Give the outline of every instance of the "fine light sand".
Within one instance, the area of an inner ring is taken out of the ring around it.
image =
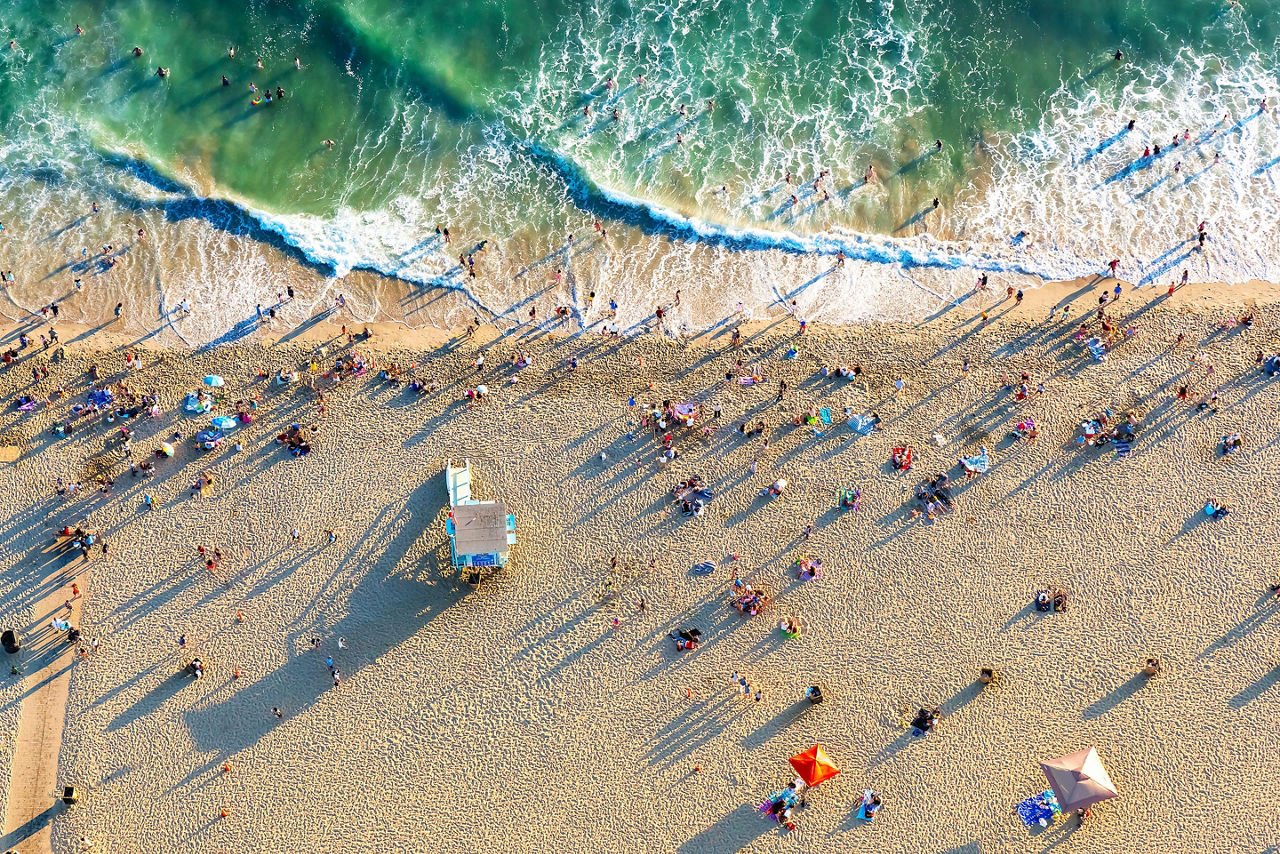
[[[117,467],[114,491],[53,500],[54,478],[87,479],[103,468],[104,423],[55,441],[47,430],[85,390],[87,365],[123,377],[123,354],[103,332],[71,347],[36,393],[64,384],[75,393],[30,416],[5,409],[0,428],[24,455],[0,473],[10,512],[0,531],[7,572],[0,614],[8,625],[48,622],[34,607],[52,528],[84,520],[104,532],[111,555],[90,562],[82,628],[104,646],[74,669],[58,778],[83,788],[84,802],[54,821],[53,850],[70,852],[84,835],[101,851],[642,851],[1042,852],[1060,842],[1094,851],[1259,850],[1274,841],[1273,721],[1280,707],[1275,606],[1265,597],[1276,555],[1273,498],[1280,470],[1274,423],[1280,389],[1253,368],[1256,350],[1275,351],[1280,307],[1263,304],[1252,329],[1220,329],[1246,292],[1190,290],[1168,301],[1126,293],[1119,307],[1140,313],[1137,334],[1097,364],[1070,342],[1071,327],[1097,303],[1081,285],[1046,290],[979,330],[975,308],[963,305],[929,323],[806,331],[779,317],[748,328],[743,349],[729,351],[727,329],[688,341],[480,333],[437,350],[380,332],[359,353],[417,364],[442,390],[416,398],[367,374],[328,392],[315,453],[295,460],[271,442],[282,425],[317,419],[314,392],[255,380],[255,372],[300,364],[333,330],[324,324],[270,349],[258,342],[201,352],[147,351],[129,386],[161,391],[163,416],[138,423],[137,459],[180,430],[182,448],[147,481]],[[477,497],[507,500],[520,525],[511,565],[473,591],[448,572],[443,467],[448,458],[472,460]],[[1079,829],[1026,830],[1012,811],[1017,801],[1047,787],[1037,761],[1095,744],[1120,793]],[[221,400],[262,395],[258,419],[239,434],[245,450],[194,451],[189,438],[208,423],[181,412],[181,394],[212,372],[227,377]],[[754,807],[793,777],[785,759],[818,741],[844,769],[782,835]],[[712,436],[677,430],[678,461],[660,468],[652,435],[637,429],[638,402],[694,399],[725,408]],[[957,509],[932,523],[908,516],[910,488],[983,444],[993,453],[991,472],[957,488]],[[1078,422],[1106,407],[1143,416],[1133,457],[1072,444]],[[778,596],[766,615],[747,620],[725,606],[732,569]],[[703,519],[684,519],[669,500],[674,482],[699,473],[717,492]],[[9,762],[21,688],[0,680],[3,762]],[[916,739],[899,725],[902,708],[941,707],[939,731]],[[833,408],[837,423],[822,434],[790,426],[789,415],[814,403]],[[1199,414],[1173,396],[1183,382],[1222,393],[1218,414]],[[1002,390],[1001,374],[1027,371],[1047,392],[1020,404]],[[1049,585],[1070,591],[1067,614],[1035,614],[1031,593]],[[842,424],[843,408],[881,414],[883,431],[859,438]],[[723,381],[738,357],[760,365],[768,383],[749,389]],[[40,354],[0,375],[5,401],[27,388]],[[788,567],[805,552],[826,559],[823,579],[799,584]],[[918,467],[902,476],[886,465],[892,447],[905,439],[917,450]],[[686,624],[704,631],[703,648],[679,655],[666,634]],[[870,827],[854,817],[864,788],[879,790],[886,808]],[[866,385],[819,376],[818,366],[862,363]],[[728,675],[737,669],[764,693],[758,704],[733,695]],[[745,415],[766,422],[770,448],[733,430]],[[1046,305],[1075,295],[1073,322],[1046,324]],[[1011,441],[1011,425],[1030,415],[1042,429],[1037,443]],[[1239,430],[1246,448],[1225,460],[1214,450],[1219,436]],[[807,621],[803,638],[784,640],[775,626],[787,614]],[[1199,510],[1210,496],[1232,505],[1228,519],[1210,522]],[[205,469],[217,479],[206,498],[190,499],[189,484]],[[460,401],[478,375],[492,395],[475,408]],[[810,683],[823,684],[829,700],[811,709],[797,701]],[[861,511],[837,511],[836,493],[861,487]],[[784,497],[765,502],[758,491],[781,475],[791,483]],[[227,555],[213,575],[196,556],[198,544]],[[191,654],[211,667],[202,682],[179,674]],[[1147,655],[1159,656],[1165,671],[1149,682],[1136,674]],[[979,691],[979,666],[995,666],[1002,684]],[[333,689],[323,658],[331,654],[344,677]],[[702,559],[718,564],[710,578],[688,573]],[[512,353],[529,353],[533,366],[515,372]],[[1207,352],[1213,373],[1189,357]],[[776,407],[778,379],[791,387]]]

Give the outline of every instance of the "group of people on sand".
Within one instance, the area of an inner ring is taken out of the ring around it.
[[[730,594],[730,605],[737,611],[745,616],[755,616],[762,612],[771,600],[768,594],[755,589],[748,583],[741,579],[735,579],[731,585]]]

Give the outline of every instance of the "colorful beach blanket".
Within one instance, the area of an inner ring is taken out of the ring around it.
[[[1017,805],[1016,810],[1019,816],[1028,827],[1040,824],[1047,824],[1053,821],[1056,815],[1060,810],[1056,797],[1052,791],[1047,791],[1037,795],[1030,796]]]

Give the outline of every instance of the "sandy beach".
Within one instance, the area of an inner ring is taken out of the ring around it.
[[[799,329],[784,313],[742,326],[742,347],[731,347],[731,323],[685,340],[659,333],[619,339],[545,326],[467,335],[372,325],[373,339],[349,344],[328,320],[207,350],[151,349],[136,336],[91,329],[56,361],[33,344],[0,377],[0,436],[23,453],[0,471],[10,510],[0,529],[0,619],[35,641],[52,631],[36,602],[70,572],[87,570],[80,629],[102,646],[78,660],[73,643],[61,654],[73,667],[57,780],[80,788],[81,802],[52,819],[52,850],[108,852],[318,851],[681,851],[1043,852],[1060,844],[1091,851],[1259,850],[1271,843],[1275,777],[1265,722],[1280,711],[1272,515],[1280,458],[1273,430],[1278,391],[1254,359],[1275,354],[1280,310],[1268,285],[1129,290],[1108,308],[1120,339],[1099,362],[1072,335],[1097,307],[1097,285],[1056,284],[991,307],[984,326],[975,297],[921,322]],[[470,459],[477,498],[507,501],[519,527],[510,565],[473,588],[449,568],[444,464]],[[1048,787],[1038,762],[1095,745],[1119,793],[1087,818],[1027,829],[1013,808]],[[158,395],[160,416],[139,419],[128,459],[105,446],[121,423],[87,417],[64,439],[50,433],[87,394],[93,365],[103,381]],[[794,777],[786,758],[819,742],[842,768],[782,830],[756,807]],[[183,395],[209,374],[226,378],[211,416],[256,397],[256,417],[209,453],[192,446],[209,417],[183,411]],[[640,421],[647,403],[701,402],[704,417],[674,432],[675,461],[659,464],[661,445]],[[1106,411],[1138,420],[1131,455],[1075,442],[1082,423]],[[352,351],[377,365],[325,391],[323,416],[314,390],[258,377],[283,370],[317,378]],[[27,679],[0,679],[0,788],[6,785]],[[955,506],[932,520],[912,514],[914,488],[940,472],[951,472]],[[48,549],[62,525],[97,530],[110,552],[51,559]],[[760,616],[742,616],[727,605],[734,575],[775,597]],[[671,488],[697,474],[714,492],[701,518],[682,515]],[[273,441],[289,423],[317,424],[312,454],[294,458]],[[378,378],[391,362],[438,389],[417,395]],[[916,737],[903,722],[921,706],[942,711],[936,731]],[[1066,613],[1037,613],[1034,592],[1062,588]],[[798,582],[792,563],[806,554],[823,558],[822,578]],[[855,815],[864,790],[879,792],[885,806],[872,824]],[[988,449],[991,469],[967,481],[956,461]],[[845,425],[845,413],[879,415],[880,429],[863,437]],[[69,393],[26,413],[10,405],[22,393],[43,399],[62,386]],[[668,633],[698,627],[701,647],[680,653]],[[811,406],[832,410],[833,425],[792,425]],[[889,455],[908,443],[916,465],[895,472]],[[156,475],[131,477],[127,460],[156,459]],[[54,495],[57,478],[86,484],[74,497]],[[779,619],[804,620],[801,637],[782,636]],[[839,508],[840,490],[857,488],[860,509]],[[1244,447],[1223,457],[1220,438],[1235,431]],[[192,656],[209,667],[201,681],[182,673]],[[1034,442],[1010,432],[1028,418],[1038,426]],[[1220,521],[1203,514],[1208,499],[1231,508]],[[490,394],[474,406],[462,394],[481,382]],[[789,485],[778,499],[759,494],[781,476]],[[214,484],[193,499],[191,483],[207,471]],[[764,421],[764,435],[744,437],[737,426]],[[802,700],[811,684],[825,689],[820,706]],[[729,683],[735,670],[750,682],[751,698]],[[173,459],[152,455],[180,432]],[[1150,655],[1163,666],[1151,679],[1139,673]],[[976,682],[983,665],[999,674],[995,686]],[[196,548],[224,555],[210,571]],[[1216,388],[1215,412],[1194,404]],[[861,365],[855,381],[833,369]],[[1253,326],[1223,325],[1249,312]]]

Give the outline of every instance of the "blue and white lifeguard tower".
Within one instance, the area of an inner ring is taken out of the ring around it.
[[[451,510],[445,527],[450,538],[452,564],[457,568],[506,567],[510,547],[516,543],[516,524],[514,515],[509,513],[503,502],[475,500],[471,494],[471,473],[469,460],[460,467],[454,467],[450,458],[446,467],[446,483]]]

